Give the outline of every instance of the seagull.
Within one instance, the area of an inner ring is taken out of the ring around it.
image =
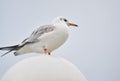
[[[0,47],[0,50],[6,50],[7,52],[2,55],[1,56],[1,57],[13,51],[14,51],[14,54],[15,56],[29,53],[34,53],[32,52],[38,53],[42,53],[46,54],[51,55],[51,52],[56,49],[60,47],[63,43],[64,44],[67,39],[69,35],[69,27],[75,27],[79,26],[73,23],[70,23],[67,19],[61,16],[56,18],[55,18],[51,24],[47,25],[40,26],[40,27],[33,31],[31,35],[22,41],[20,44],[11,46],[4,47]]]

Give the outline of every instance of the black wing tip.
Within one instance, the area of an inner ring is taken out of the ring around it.
[[[1,55],[1,57],[2,57],[8,54],[14,50],[11,50]]]
[[[0,50],[3,50],[4,48],[5,47],[0,47]]]

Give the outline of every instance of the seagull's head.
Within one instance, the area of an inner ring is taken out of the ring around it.
[[[79,25],[72,23],[70,23],[65,17],[59,16],[61,17],[58,17],[53,20],[53,24],[61,24],[65,25],[69,27],[72,26],[73,27],[77,27]]]

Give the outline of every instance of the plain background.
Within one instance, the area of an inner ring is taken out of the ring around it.
[[[63,16],[65,17],[72,22],[73,22],[79,25],[79,28],[70,27],[70,34],[69,38],[65,44],[58,49],[53,52],[52,55],[62,57],[68,60],[77,66],[87,79],[89,81],[120,81],[120,35],[120,14],[120,5],[119,7],[120,1],[118,0],[0,0],[0,47],[18,44],[25,38],[29,36],[32,32],[35,29],[42,25],[51,23],[54,18],[58,16]],[[28,57],[40,55],[41,54],[34,54],[36,53],[17,56],[17,57],[12,54],[14,53],[10,53],[10,54],[5,56],[5,57],[0,58],[0,79],[1,79],[7,70],[16,63],[21,60]],[[1,51],[0,50],[0,54],[3,54],[5,52]]]

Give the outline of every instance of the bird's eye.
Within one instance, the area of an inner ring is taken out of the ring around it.
[[[64,18],[60,18],[61,21],[68,22],[68,20]]]
[[[62,19],[66,22],[67,22],[67,19]]]

